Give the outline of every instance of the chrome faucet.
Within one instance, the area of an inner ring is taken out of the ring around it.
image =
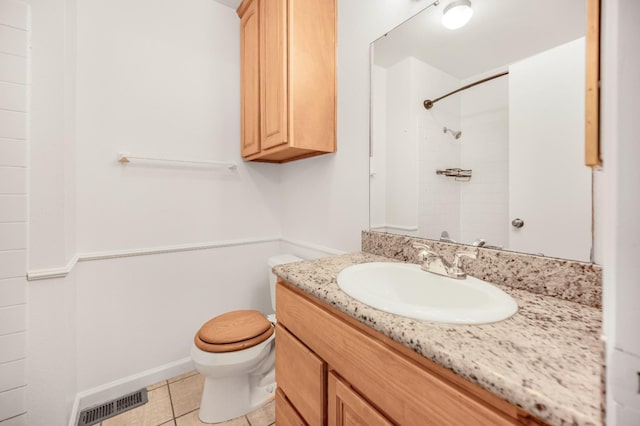
[[[461,257],[468,257],[473,259],[477,258],[478,253],[478,249],[476,248],[470,251],[468,250],[460,250],[455,253],[453,263],[450,263],[444,259],[441,255],[436,252],[429,246],[425,244],[415,242],[412,247],[420,250],[418,253],[418,260],[422,263],[421,270],[456,279],[465,279],[467,275],[465,271],[461,267]]]

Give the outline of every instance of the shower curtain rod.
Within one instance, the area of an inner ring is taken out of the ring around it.
[[[500,73],[469,84],[435,99],[433,100],[424,100],[423,104],[426,109],[431,109],[435,103],[451,95],[483,83],[508,74],[510,72],[506,71],[501,73]]]

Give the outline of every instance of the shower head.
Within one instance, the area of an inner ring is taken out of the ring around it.
[[[459,139],[460,139],[462,132],[460,131],[455,131],[455,130],[444,127],[443,129],[443,133],[445,133],[449,132],[456,140]]]

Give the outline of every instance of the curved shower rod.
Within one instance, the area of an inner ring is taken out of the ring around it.
[[[509,74],[509,70],[504,72],[500,73],[469,84],[435,99],[433,100],[426,100],[422,103],[426,109],[431,109],[435,103],[451,95],[483,83],[505,75]]]

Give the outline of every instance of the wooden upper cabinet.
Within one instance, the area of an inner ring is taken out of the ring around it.
[[[287,25],[287,0],[267,0],[260,3],[261,17],[263,17],[261,29],[260,60],[261,71],[260,76],[260,102],[262,146],[264,150],[286,143],[288,139],[287,121],[288,117],[288,96]]]
[[[336,0],[244,0],[237,11],[241,19],[242,79],[242,157],[250,161],[285,162],[336,151]],[[254,21],[258,26],[258,73],[245,67],[254,67],[255,54],[255,36]],[[254,120],[248,118],[250,114],[257,114],[259,133],[259,145],[254,144]],[[246,16],[257,11],[257,19],[250,23]],[[253,98],[255,86],[258,85],[259,101]]]
[[[259,49],[260,33],[258,0],[248,0],[243,3],[244,8],[241,17],[241,123],[241,153],[243,157],[259,153],[261,148],[260,141],[260,97],[259,74]]]

